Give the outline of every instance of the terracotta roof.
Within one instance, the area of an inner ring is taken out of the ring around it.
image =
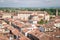
[[[25,33],[30,30],[26,28],[25,28],[21,31]]]
[[[60,19],[56,19],[55,21],[56,23],[60,23]]]
[[[7,24],[3,24],[4,28],[5,28],[10,26]]]
[[[38,16],[39,18],[43,18],[43,16]]]
[[[5,36],[1,36],[0,34],[0,40],[10,40]]]
[[[60,16],[57,16],[54,18],[59,19],[60,19]]]
[[[8,30],[12,30],[15,29],[11,26],[7,24],[3,24],[4,27],[10,29]]]
[[[23,27],[23,24],[19,22],[13,22],[13,24],[14,24],[21,28]]]
[[[21,37],[20,40],[30,40],[30,39],[25,37]]]
[[[34,30],[28,33],[31,34],[40,39],[41,35],[43,35],[43,33],[38,30]]]
[[[52,28],[53,27],[55,22],[51,22],[47,24],[42,25],[44,26],[42,27],[48,28]]]
[[[41,38],[40,36],[40,40],[51,40],[49,36],[45,35],[44,34]]]
[[[19,35],[19,31],[16,29],[12,29],[14,30],[11,30],[14,35]]]

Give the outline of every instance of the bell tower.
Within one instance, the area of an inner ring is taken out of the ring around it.
[[[58,16],[58,9],[56,9],[56,16]]]

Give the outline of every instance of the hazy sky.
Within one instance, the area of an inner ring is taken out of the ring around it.
[[[60,7],[60,0],[0,0],[0,7]]]

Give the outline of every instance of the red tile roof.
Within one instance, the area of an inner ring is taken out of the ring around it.
[[[30,39],[25,37],[21,37],[20,40],[30,40]]]

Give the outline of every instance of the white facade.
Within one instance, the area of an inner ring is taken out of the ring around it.
[[[31,15],[29,14],[18,14],[18,18],[19,18],[23,20],[23,19],[28,20],[28,17]]]
[[[22,12],[24,13],[20,13],[18,14],[18,18],[20,18],[22,20],[28,20],[28,18],[31,14],[33,16],[32,20],[35,20],[39,21],[41,19],[45,18],[45,20],[49,21],[50,17],[50,15],[45,11],[40,11],[42,12],[38,11],[34,11],[30,13],[29,12],[31,11],[29,11],[26,13]],[[39,18],[38,16],[43,16]]]
[[[56,27],[60,28],[60,23],[56,23],[54,24],[55,26]]]
[[[39,21],[41,19],[37,16],[35,16],[31,19],[34,20]]]
[[[44,14],[40,13],[41,14],[37,14],[40,16],[44,16]]]
[[[37,21],[33,21],[33,24],[37,24]]]
[[[45,20],[49,21],[50,20],[50,16],[48,15],[46,15],[45,18]]]
[[[11,18],[11,13],[4,13],[2,17],[3,18]]]
[[[13,19],[17,19],[19,17],[17,16],[13,16]]]

